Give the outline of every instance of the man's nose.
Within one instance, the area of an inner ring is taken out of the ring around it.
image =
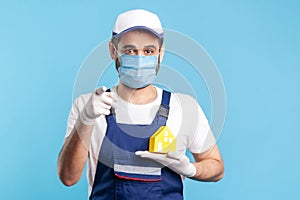
[[[143,54],[144,56],[144,51],[142,50],[138,50],[136,55],[142,56]]]

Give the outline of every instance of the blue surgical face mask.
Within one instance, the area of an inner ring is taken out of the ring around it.
[[[151,56],[147,56],[133,55],[122,54],[120,57],[120,67],[118,68],[120,81],[125,85],[131,88],[135,88],[136,89],[145,87],[154,82],[154,81],[156,77],[156,67],[158,63],[158,55]]]

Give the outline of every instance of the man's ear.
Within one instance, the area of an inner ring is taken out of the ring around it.
[[[117,58],[117,54],[114,44],[111,42],[109,42],[109,49],[110,55],[112,60],[116,60]]]
[[[159,58],[159,63],[161,63],[163,59],[165,51],[165,46],[164,43],[161,47],[160,51],[159,55],[160,53]]]

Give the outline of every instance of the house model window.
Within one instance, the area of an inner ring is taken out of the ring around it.
[[[150,137],[149,146],[149,152],[163,153],[167,153],[171,151],[176,151],[176,139],[167,126],[162,126]]]

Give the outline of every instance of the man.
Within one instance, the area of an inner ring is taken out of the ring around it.
[[[87,159],[88,165],[89,198],[94,200],[111,199],[149,199],[176,200],[183,199],[183,177],[187,177],[201,181],[217,181],[222,178],[224,169],[222,159],[206,118],[200,107],[192,97],[182,94],[168,92],[152,85],[159,69],[159,65],[163,58],[164,53],[163,38],[163,31],[159,18],[153,13],[143,10],[131,10],[119,15],[116,21],[111,42],[109,44],[110,57],[115,61],[120,80],[117,86],[107,90],[104,86],[99,88],[92,93],[80,96],[74,103],[69,116],[66,138],[58,160],[58,173],[61,180],[65,185],[70,186],[76,183],[81,177]],[[149,152],[149,139],[161,126],[166,126],[176,138],[176,152],[160,153]],[[191,163],[185,153],[187,148],[192,152],[195,162]]]

